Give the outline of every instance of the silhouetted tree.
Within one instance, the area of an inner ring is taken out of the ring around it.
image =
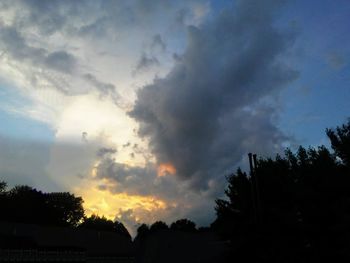
[[[6,192],[7,184],[6,182],[2,181],[0,181],[0,194],[4,194]]]
[[[131,237],[128,231],[122,223],[117,221],[113,222],[114,221],[110,220],[103,216],[101,217],[97,215],[93,214],[89,217],[84,217],[83,221],[82,222],[79,226],[81,228],[92,229],[100,231],[105,231],[117,233],[130,239],[131,239]]]
[[[6,220],[8,216],[8,215],[4,214],[8,211],[8,201],[6,187],[7,189],[7,183],[3,181],[0,181],[0,207],[1,211],[0,216],[0,220]]]
[[[217,218],[211,227],[227,237],[233,236],[233,230],[241,231],[247,224],[251,223],[252,219],[252,200],[251,185],[250,178],[248,178],[247,174],[238,169],[236,174],[232,174],[227,177],[228,182],[228,186],[225,192],[228,200],[222,199],[217,199],[216,204],[215,211],[216,209]]]
[[[192,232],[196,231],[196,225],[193,221],[186,219],[179,219],[171,224],[170,229],[172,230],[188,232]]]
[[[129,238],[130,240],[131,238],[131,236],[127,229],[121,222],[117,221],[116,221],[112,224],[114,224],[114,231],[119,234]]]
[[[89,217],[84,217],[83,221],[82,222],[79,226],[81,228],[92,229],[102,231],[114,231],[114,224],[112,220],[110,220],[103,216],[101,217],[97,215],[93,214]]]
[[[349,253],[344,253],[350,248],[348,240],[350,233],[350,173],[348,168],[349,164],[350,143],[350,123],[332,130],[326,130],[335,153],[331,153],[325,146],[306,149],[300,146],[295,154],[287,148],[284,157],[277,155],[275,159],[267,158],[262,158],[258,160],[255,174],[258,188],[258,204],[253,205],[251,177],[239,169],[236,173],[228,176],[228,186],[225,192],[226,199],[216,199],[216,208],[217,218],[211,227],[221,233],[226,239],[230,239],[235,244],[232,248],[236,261],[282,262],[286,261],[295,262],[326,259],[331,260],[339,259],[345,256],[350,257]],[[259,221],[256,220],[257,213]]]
[[[198,232],[204,233],[209,232],[213,231],[212,230],[210,227],[206,226],[207,227],[200,227],[198,228]]]
[[[137,235],[135,239],[139,239],[144,237],[147,236],[150,230],[148,225],[146,224],[141,224],[137,229]]]
[[[167,224],[165,222],[161,221],[157,221],[151,225],[150,230],[151,232],[155,232],[161,230],[168,230],[169,228]]]
[[[80,197],[76,197],[72,194],[67,192],[57,192],[55,193],[51,193],[45,194],[46,203],[51,216],[51,220],[57,225],[68,226],[77,226],[84,216],[84,210],[82,205],[84,200]]]
[[[6,220],[11,221],[28,223],[32,223],[43,224],[47,222],[47,216],[48,216],[46,208],[45,199],[43,193],[31,187],[27,186],[16,186],[7,193],[7,204],[4,210],[4,214],[6,214]]]
[[[336,129],[327,129],[326,132],[331,142],[332,147],[338,157],[342,160],[344,164],[350,167],[350,118],[347,123],[340,126],[336,127]]]
[[[68,193],[44,193],[28,186],[17,186],[6,192],[6,184],[2,184],[1,197],[2,202],[0,202],[2,213],[1,219],[9,221],[18,222],[49,225],[64,226],[76,226],[84,216],[84,210],[82,206],[83,201],[81,197],[76,197],[72,194]]]

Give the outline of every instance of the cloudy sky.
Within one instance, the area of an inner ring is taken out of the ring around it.
[[[246,153],[254,152],[261,156],[273,155],[288,147],[328,144],[324,130],[342,123],[350,116],[350,27],[350,4],[348,0],[283,1],[273,0],[259,1],[193,0],[181,1],[151,0],[105,1],[27,0],[0,0],[0,178],[11,185],[27,184],[45,191],[70,191],[84,198],[87,214],[96,213],[124,222],[131,230],[139,222],[150,223],[160,219],[169,222],[185,217],[192,219],[199,225],[208,225],[214,218],[214,199],[222,196],[227,174],[238,166],[246,167]]]

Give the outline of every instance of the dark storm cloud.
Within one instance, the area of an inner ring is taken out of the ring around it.
[[[173,163],[177,170],[177,176],[190,182],[193,187],[199,189],[207,189],[214,178],[221,175],[228,168],[238,163],[247,152],[269,153],[278,151],[282,143],[287,139],[274,124],[275,113],[274,109],[263,104],[263,99],[276,95],[281,88],[296,78],[298,74],[283,64],[283,55],[293,43],[294,35],[280,31],[273,26],[275,12],[277,11],[278,1],[239,1],[233,10],[227,10],[214,20],[198,28],[192,26],[188,28],[188,45],[181,59],[164,79],[155,79],[153,84],[144,87],[138,92],[136,104],[130,114],[140,124],[139,135],[149,138],[150,146],[160,163]]]

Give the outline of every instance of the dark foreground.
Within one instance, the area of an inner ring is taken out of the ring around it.
[[[138,240],[134,242],[124,236],[111,232],[69,228],[61,227],[51,227],[28,224],[0,222],[0,262],[121,262],[125,263],[132,262],[222,262],[227,249],[227,244],[220,240],[218,236],[210,232],[201,232],[191,233],[178,231],[158,231],[152,235],[145,237],[142,241]]]

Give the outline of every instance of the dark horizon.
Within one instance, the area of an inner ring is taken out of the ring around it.
[[[187,219],[179,219],[169,225],[161,221],[156,221],[152,225],[142,224],[138,226],[137,235],[133,241],[123,222],[112,221],[103,216],[85,216],[82,198],[69,193],[43,193],[27,186],[17,186],[8,190],[5,182],[0,182],[0,208],[3,213],[0,217],[0,258],[24,261],[30,258],[24,251],[29,251],[36,260],[49,257],[53,260],[63,261],[67,253],[83,262],[92,262],[98,258],[113,258],[113,263],[123,259],[127,262],[204,262],[247,262],[270,262],[274,260],[281,262],[314,262],[323,258],[333,260],[350,259],[349,249],[350,205],[350,121],[350,117],[348,122],[333,129],[327,129],[326,133],[330,141],[332,151],[323,145],[316,148],[300,146],[296,154],[287,148],[283,157],[277,154],[275,158],[257,158],[256,154],[249,153],[250,172],[246,173],[239,168],[227,178],[226,199],[215,199],[216,219],[207,227],[197,228],[195,223]]]

